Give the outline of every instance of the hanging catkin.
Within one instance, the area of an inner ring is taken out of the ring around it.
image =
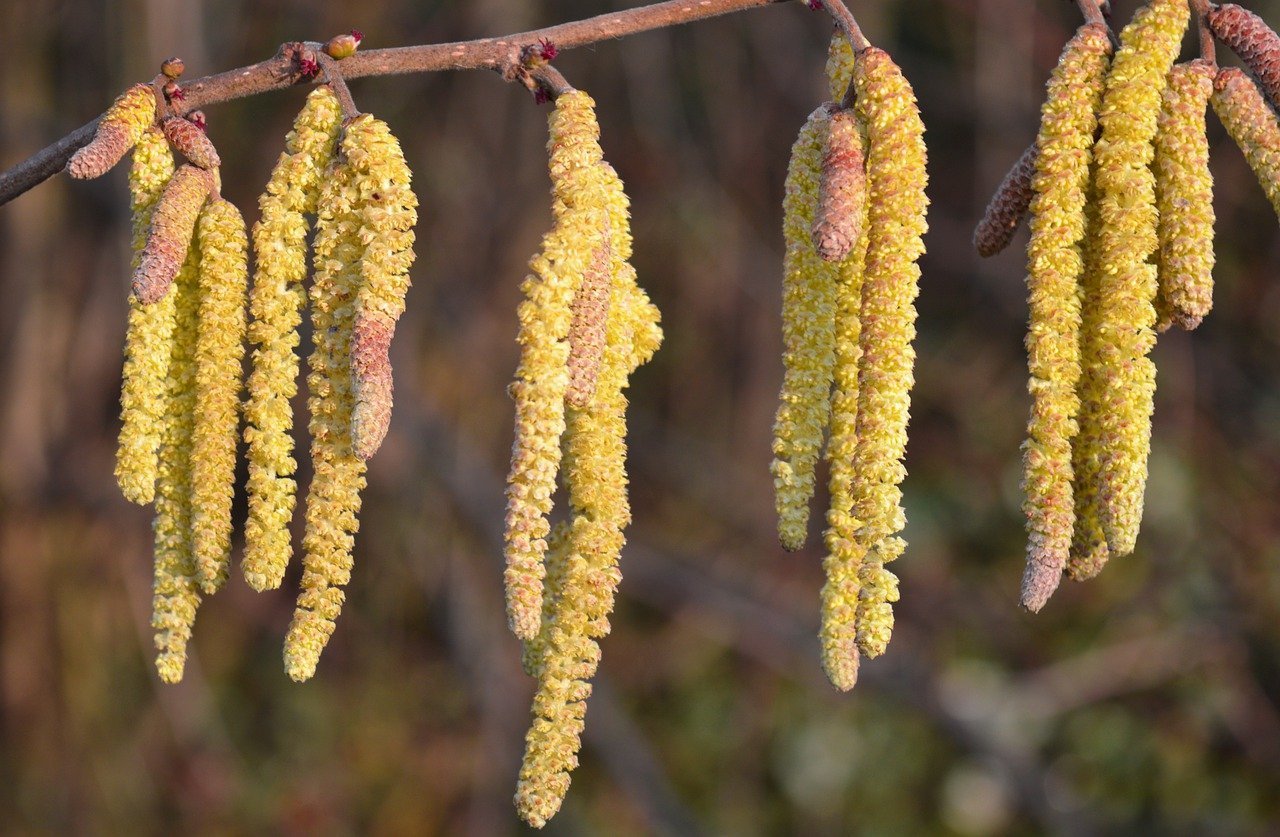
[[[1280,216],[1280,124],[1255,84],[1241,70],[1234,68],[1222,68],[1216,75],[1211,101],[1216,113],[1233,140],[1242,151],[1278,216]]]
[[[213,172],[189,164],[180,165],[165,187],[152,214],[145,247],[132,280],[133,293],[145,304],[154,304],[166,295],[175,276],[185,260],[199,214],[215,184]]]
[[[286,145],[259,200],[261,217],[252,230],[256,265],[250,302],[249,342],[255,346],[247,387],[245,440],[248,446],[248,511],[242,569],[246,582],[257,591],[279,587],[291,555],[289,527],[296,501],[292,398],[297,394],[299,326],[305,298],[307,216],[315,214],[322,181],[333,157],[341,122],[340,104],[329,87],[321,85],[309,95],[286,140]]]
[[[785,244],[782,311],[784,376],[774,428],[772,474],[774,482],[779,538],[784,549],[802,549],[807,536],[810,502],[814,494],[815,468],[830,415],[830,390],[833,383],[836,267],[823,260],[814,248],[812,230],[816,213],[823,155],[829,128],[830,106],[824,105],[810,115],[793,145],[785,184],[783,231]]]
[[[860,655],[856,643],[856,616],[860,590],[859,574],[861,555],[856,546],[858,522],[852,515],[854,471],[857,441],[858,371],[860,358],[861,296],[867,246],[866,153],[865,130],[852,112],[847,112],[855,132],[856,153],[846,155],[838,164],[855,170],[839,174],[858,185],[849,193],[846,211],[853,219],[849,222],[856,232],[852,247],[839,266],[836,290],[835,353],[829,437],[826,452],[829,469],[830,504],[826,517],[824,571],[826,581],[821,591],[821,621],[822,665],[833,685],[842,690],[851,689],[856,682]],[[832,162],[829,154],[823,170]]]
[[[191,465],[192,497],[192,545],[200,586],[207,595],[217,591],[226,580],[230,564],[231,506],[234,490],[245,319],[245,301],[247,277],[247,241],[244,222],[236,207],[220,197],[213,197],[202,212],[196,228],[199,249],[198,304],[199,331],[195,351],[195,380],[197,412],[192,436]]]
[[[198,282],[199,244],[189,247],[185,261],[173,283],[175,317],[155,500],[154,538],[155,542],[152,627],[158,656],[156,663],[161,680],[174,684],[182,679],[190,636],[201,596],[192,535],[192,445],[196,408],[196,355],[199,326],[199,291]]]
[[[413,250],[417,200],[410,187],[411,174],[398,142],[383,121],[372,119],[365,130],[362,141],[349,150],[350,164],[365,175],[367,196],[360,206],[361,235],[368,241],[360,262],[360,287],[355,303],[352,345],[352,387],[355,399],[352,418],[353,447],[357,456],[367,461],[379,448],[388,430],[392,408],[392,373],[389,351],[397,320],[405,309],[405,298],[410,282],[408,271],[415,257]]]
[[[1102,509],[1099,500],[1099,479],[1102,452],[1100,419],[1096,412],[1102,407],[1096,399],[1087,397],[1089,382],[1082,366],[1078,423],[1078,431],[1072,441],[1073,500],[1075,512],[1071,551],[1068,558],[1067,573],[1073,580],[1082,581],[1097,575],[1111,557],[1102,526]],[[1096,334],[1102,309],[1099,240],[1100,213],[1096,201],[1096,174],[1097,160],[1095,156],[1085,210],[1085,235],[1081,245],[1083,266],[1080,290],[1082,314],[1082,347],[1088,335]]]
[[[1098,488],[1104,533],[1113,557],[1132,553],[1141,519],[1146,478],[1156,371],[1148,354],[1154,344],[1156,269],[1149,259],[1157,249],[1157,216],[1151,160],[1165,80],[1179,50],[1188,15],[1186,0],[1151,0],[1121,33],[1121,44],[1109,73],[1100,112],[1101,135],[1096,148],[1097,197],[1101,219],[1098,247],[1100,286],[1097,328],[1084,336],[1082,395],[1095,402],[1088,414],[1099,420],[1100,466]]]
[[[523,640],[534,639],[539,631],[548,519],[560,463],[560,440],[565,428],[565,397],[569,382],[568,359],[573,296],[602,238],[603,220],[598,206],[580,205],[569,197],[576,178],[591,177],[592,169],[600,164],[599,132],[591,96],[576,90],[558,96],[549,119],[549,162],[553,199],[553,228],[543,239],[541,251],[530,263],[531,272],[522,284],[524,299],[518,307],[520,360],[510,391],[515,401],[515,423],[511,465],[506,488],[507,505],[504,535],[506,606],[511,630]]]
[[[1028,251],[1029,328],[1026,340],[1030,375],[1028,389],[1033,398],[1027,438],[1023,448],[1025,501],[1028,533],[1027,563],[1022,586],[1021,605],[1033,611],[1039,610],[1057,587],[1068,559],[1074,524],[1070,443],[1077,429],[1081,311],[1078,291],[1083,265],[1079,243],[1085,234],[1085,206],[1096,121],[1111,46],[1105,24],[1084,24],[1066,46],[1050,79],[1036,145],[1039,150],[1034,178]]]
[[[568,409],[563,468],[572,518],[568,525],[560,525],[549,541],[541,630],[535,639],[526,644],[525,665],[539,680],[533,706],[534,721],[529,731],[515,799],[520,816],[539,828],[560,808],[577,760],[590,685],[601,655],[597,640],[610,632],[609,618],[620,577],[618,559],[625,540],[623,532],[631,517],[627,494],[624,390],[629,374],[652,355],[660,335],[657,311],[637,285],[630,263],[630,238],[627,201],[621,182],[611,168],[601,163],[578,179],[578,186],[564,197],[578,206],[596,206],[610,257],[604,350],[593,396],[586,407]]]
[[[174,324],[174,303],[170,296],[148,306],[130,294],[121,397],[122,425],[118,442],[115,472],[117,483],[127,500],[146,505],[154,500],[158,453],[165,417],[167,384]],[[151,127],[143,133],[134,147],[129,179],[133,217],[133,269],[137,270],[146,241],[151,215],[165,185],[173,174],[174,161],[160,128]]]
[[[888,54],[872,46],[858,53],[854,76],[857,93],[857,110],[868,134],[868,252],[862,292],[857,448],[854,464],[854,516],[863,523],[857,537],[859,549],[866,552],[859,573],[861,588],[857,616],[859,649],[870,658],[880,655],[889,641],[893,623],[891,603],[898,599],[897,578],[883,566],[901,555],[906,543],[896,534],[905,526],[900,484],[905,475],[904,461],[914,363],[915,307],[920,272],[917,261],[924,250],[922,237],[926,229],[926,152],[923,137],[924,129],[912,88]]]
[[[365,462],[356,454],[352,426],[357,402],[352,373],[352,340],[356,299],[367,282],[408,282],[393,271],[406,271],[413,258],[408,248],[413,238],[401,224],[412,211],[403,158],[385,123],[363,113],[345,126],[339,157],[327,177],[319,197],[311,307],[314,346],[308,379],[313,477],[307,496],[302,588],[285,643],[284,657],[287,674],[297,682],[311,678],[333,630],[345,598],[342,588],[350,581],[354,540],[365,480]],[[394,197],[395,206],[383,203],[383,191]]]
[[[1258,80],[1262,93],[1273,108],[1280,108],[1280,36],[1259,17],[1251,11],[1233,3],[1226,3],[1210,8],[1206,19],[1214,35],[1238,55]]]
[[[1212,307],[1214,253],[1213,248],[1214,213],[1212,199],[1213,180],[1209,168],[1209,151],[1205,122],[1206,109],[1213,90],[1214,67],[1202,58],[1175,66],[1169,74],[1155,143],[1154,170],[1158,212],[1158,263],[1157,331],[1163,331],[1173,324],[1188,330],[1196,328]]]

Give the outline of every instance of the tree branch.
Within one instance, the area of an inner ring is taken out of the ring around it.
[[[345,79],[435,71],[487,69],[503,73],[520,62],[523,50],[545,38],[560,51],[781,2],[786,0],[668,0],[654,4],[506,36],[468,41],[361,51],[340,61],[342,75]],[[212,105],[315,81],[300,75],[294,59],[294,45],[286,43],[274,57],[258,63],[194,80],[182,86],[184,97],[175,110],[182,114]],[[97,118],[4,172],[0,177],[0,206],[61,171],[73,153],[92,139]]]

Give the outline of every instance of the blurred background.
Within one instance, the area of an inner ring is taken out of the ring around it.
[[[666,345],[635,377],[629,418],[634,512],[617,611],[588,713],[586,741],[565,808],[546,830],[554,834],[1261,833],[1280,819],[1280,510],[1280,241],[1275,217],[1243,159],[1211,116],[1219,263],[1215,311],[1195,334],[1168,332],[1156,347],[1159,385],[1146,519],[1137,550],[1088,584],[1067,583],[1038,617],[1015,606],[1024,553],[1019,450],[1026,419],[1024,230],[1006,254],[981,262],[969,247],[972,226],[1007,167],[1034,136],[1043,83],[1079,16],[1066,0],[859,0],[852,4],[871,40],[891,50],[915,86],[928,128],[931,182],[906,498],[909,522],[894,642],[847,696],[828,687],[818,663],[819,538],[797,555],[777,547],[768,461],[780,366],[780,200],[789,147],[804,118],[823,98],[828,18],[791,3],[569,52],[556,65],[598,100],[604,147],[633,197],[637,271],[664,314]],[[153,673],[150,632],[150,511],[126,504],[112,480],[128,270],[125,167],[94,183],[56,177],[0,210],[0,826],[5,832],[499,834],[523,831],[510,804],[532,692],[502,612],[500,531],[513,408],[503,389],[514,371],[517,287],[549,219],[544,107],[488,72],[355,80],[356,103],[387,120],[402,139],[422,205],[413,290],[394,348],[398,397],[391,435],[371,466],[348,603],[314,681],[296,686],[283,674],[279,648],[292,611],[297,566],[279,592],[253,594],[238,576],[201,608],[185,682],[166,688]],[[599,13],[600,4],[560,0],[302,2],[233,0],[0,3],[0,164],[8,166],[98,114],[125,85],[151,76],[165,56],[182,55],[191,78],[264,59],[282,42],[362,28],[369,48],[504,34]],[[297,88],[209,109],[209,132],[223,154],[225,194],[249,216],[305,93]],[[1248,4],[1280,24],[1280,1]],[[1128,20],[1137,0],[1115,0],[1116,21]]]

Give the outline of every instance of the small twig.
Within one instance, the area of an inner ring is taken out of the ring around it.
[[[322,69],[325,81],[333,91],[340,105],[345,122],[362,114],[356,106],[339,66],[339,62],[326,54],[320,47],[316,52],[316,60]]]
[[[531,92],[535,92],[539,89],[545,91],[552,100],[565,93],[570,92],[574,89],[561,73],[549,64],[524,72],[522,81]]]
[[[849,40],[855,52],[860,52],[871,46],[853,15],[843,0],[823,0],[823,4],[828,10],[840,28]]]
[[[1216,41],[1208,22],[1208,17],[1211,6],[1208,0],[1191,0],[1191,6],[1196,14],[1199,34],[1200,50],[1201,58],[1206,61],[1213,67],[1217,68],[1216,51]]]
[[[1086,23],[1101,23],[1105,25],[1107,22],[1098,0],[1076,0],[1076,3],[1085,19]]]

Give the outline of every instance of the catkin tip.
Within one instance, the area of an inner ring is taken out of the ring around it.
[[[1057,589],[1062,577],[1062,568],[1059,562],[1054,561],[1051,556],[1046,556],[1043,551],[1033,548],[1028,558],[1023,576],[1019,604],[1031,613],[1039,612]]]

